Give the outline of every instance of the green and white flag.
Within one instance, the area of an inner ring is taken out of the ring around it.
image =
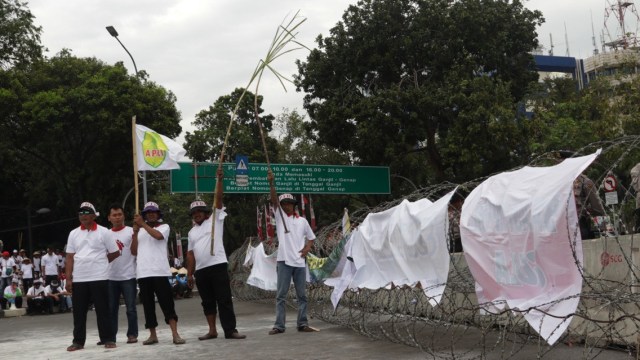
[[[138,171],[150,171],[180,169],[178,162],[186,153],[186,150],[176,142],[163,135],[159,134],[153,130],[142,125],[136,124],[136,142]]]

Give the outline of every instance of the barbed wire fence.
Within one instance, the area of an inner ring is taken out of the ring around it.
[[[619,204],[606,207],[609,221],[597,239],[583,241],[584,261],[574,251],[572,259],[567,259],[567,267],[582,263],[581,271],[583,282],[583,292],[569,297],[579,297],[580,302],[568,328],[553,346],[548,345],[522,316],[527,312],[538,311],[553,316],[544,310],[549,304],[541,304],[537,308],[488,312],[482,304],[478,304],[475,289],[475,283],[462,253],[451,253],[449,273],[444,294],[438,306],[431,306],[425,289],[393,286],[376,290],[361,289],[345,291],[335,311],[330,300],[332,288],[320,283],[308,284],[308,311],[310,316],[347,327],[372,338],[383,339],[419,348],[429,357],[440,359],[536,359],[565,357],[587,359],[638,358],[637,346],[640,341],[640,234],[633,234],[634,223],[635,197],[631,189],[623,186],[618,192]],[[640,161],[640,136],[627,136],[618,139],[591,144],[575,152],[575,156],[588,155],[602,148],[602,153],[585,172],[597,186],[611,173],[628,182],[629,169]],[[245,284],[251,270],[243,266],[248,247],[259,244],[259,238],[249,238],[242,247],[229,256],[234,297],[241,300],[275,303],[275,292],[267,291]],[[359,209],[350,214],[352,223],[361,223],[369,213],[381,212],[397,205],[404,200],[414,201],[425,198],[434,201],[458,186],[468,193],[487,178],[482,178],[462,184],[444,183],[420,189],[404,197],[370,208]],[[341,231],[341,220],[337,221],[317,232],[314,253],[329,254],[338,244],[335,234]],[[546,166],[557,162],[557,152],[549,152],[535,157],[528,166]],[[289,305],[295,306],[295,293],[291,291]],[[274,245],[265,246],[267,253],[274,252]]]

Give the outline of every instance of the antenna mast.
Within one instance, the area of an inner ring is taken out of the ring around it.
[[[605,9],[604,26],[609,41],[604,44],[613,50],[634,48],[638,48],[638,24],[640,19],[637,10],[633,1],[607,0],[607,6]],[[627,23],[635,20],[635,25],[627,26]],[[613,33],[610,27],[618,32]],[[608,23],[613,25],[608,27]],[[636,30],[631,31],[632,27]],[[629,11],[629,16],[626,15]]]
[[[595,31],[594,29],[593,16],[592,11],[590,11],[591,17],[592,36],[593,54],[596,55],[599,53],[596,43]]]
[[[567,30],[566,26],[566,22],[564,23],[565,35],[566,52],[566,56],[569,57],[570,55],[569,44]]]

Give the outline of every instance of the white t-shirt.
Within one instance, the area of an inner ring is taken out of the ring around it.
[[[109,264],[109,280],[122,281],[136,278],[136,257],[131,254],[131,245],[133,233],[133,228],[126,226],[119,229],[112,228],[109,233],[113,242],[115,242],[120,250],[120,256]]]
[[[58,259],[57,255],[52,253],[50,256],[48,253],[43,256],[42,257],[42,265],[44,268],[44,272],[43,276],[49,275],[50,276],[54,275],[58,275]]]
[[[10,268],[12,269],[12,275],[13,273],[14,268],[16,265],[14,259],[11,257],[7,258],[9,259],[0,258],[0,265],[1,275],[0,277],[5,278],[9,277],[9,275],[7,275],[7,269]]]
[[[35,270],[35,271],[40,272],[41,262],[41,257],[33,257],[33,260],[32,260]]]
[[[23,279],[32,279],[33,277],[33,265],[31,264],[26,264],[23,262],[20,267],[21,272],[22,270],[22,275]]]
[[[18,296],[18,295],[22,296],[21,289],[18,287],[16,287],[15,292],[12,288],[10,284],[9,286],[5,287],[4,291],[4,295],[8,295],[9,298],[13,297],[14,298]],[[7,299],[7,296],[5,296],[5,299]]]
[[[45,287],[41,285],[37,290],[34,285],[27,290],[27,295],[31,297],[43,297],[45,294]]]
[[[314,241],[316,237],[306,219],[294,214],[288,217],[285,212],[277,210],[276,212],[276,228],[278,240],[278,250],[277,261],[284,261],[287,265],[295,267],[306,267],[305,259],[301,257],[300,251],[304,248],[306,241]],[[285,233],[283,222],[284,220],[289,233]]]
[[[108,229],[99,225],[95,224],[94,228],[90,230],[79,227],[70,232],[67,244],[66,250],[68,254],[73,254],[73,282],[86,282],[93,281],[108,280],[108,264],[107,253],[113,253],[119,250],[117,246],[112,240]]]
[[[196,263],[196,270],[222,263],[227,263],[227,258],[222,239],[223,235],[224,220],[227,215],[224,209],[216,209],[216,218],[214,242],[214,256],[211,256],[211,234],[213,214],[199,225],[195,223],[188,235],[188,247],[189,251],[193,251]]]
[[[154,228],[163,235],[163,240],[158,240],[154,238],[142,227],[138,234],[138,249],[136,263],[136,275],[138,279],[149,277],[166,277],[171,276],[168,255],[167,245],[170,232],[170,228],[168,224],[161,224]]]
[[[63,290],[60,286],[56,287],[51,286],[53,285],[49,285],[45,287],[44,288],[44,296],[47,296],[53,294],[58,294],[63,292]]]
[[[66,261],[66,256],[60,255],[58,255],[58,266],[61,271],[64,267],[65,269]]]

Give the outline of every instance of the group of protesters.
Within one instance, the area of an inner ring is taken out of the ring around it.
[[[64,290],[66,280],[64,275],[65,259],[64,254],[60,251],[48,247],[47,251],[36,251],[32,254],[33,260],[28,257],[25,250],[3,251],[0,261],[0,287],[4,293],[1,300],[1,310],[10,310],[22,308],[26,305],[27,313],[31,315],[40,314],[52,314],[56,306],[59,312],[68,312],[72,307],[70,294]],[[46,255],[41,256],[42,252]]]
[[[124,298],[128,317],[127,343],[138,343],[138,333],[135,291],[137,285],[144,313],[144,326],[150,332],[143,345],[157,344],[160,340],[157,334],[156,300],[159,305],[165,321],[172,333],[172,342],[177,345],[186,343],[177,330],[178,317],[174,304],[175,292],[167,278],[172,278],[172,264],[180,268],[180,264],[167,262],[170,226],[163,221],[163,213],[156,202],[147,202],[140,213],[134,215],[132,226],[125,226],[124,210],[119,205],[110,206],[108,219],[112,226],[109,230],[94,222],[99,215],[92,203],[83,202],[78,211],[80,226],[70,232],[66,248],[65,289],[72,297],[74,325],[72,344],[66,350],[73,351],[83,349],[86,342],[86,321],[89,304],[94,303],[99,336],[97,344],[109,348],[116,348],[117,322],[120,295]],[[176,270],[176,287],[185,279],[180,279],[186,271],[186,289],[178,293],[183,297],[196,285],[209,330],[199,340],[218,338],[216,323],[218,313],[225,339],[246,339],[236,328],[236,317],[233,306],[226,253],[223,244],[224,219],[227,215],[222,204],[223,190],[223,169],[218,169],[213,209],[201,200],[193,201],[188,209],[194,225],[189,234],[185,268]],[[315,236],[306,220],[295,215],[293,210],[296,199],[289,194],[276,195],[273,174],[269,172],[272,202],[283,209],[278,218],[280,245],[278,260],[278,288],[275,324],[269,335],[282,334],[285,330],[285,302],[292,279],[295,286],[299,312],[296,323],[299,332],[314,332],[319,330],[309,327],[306,314],[305,265],[304,258],[311,248]]]
[[[83,202],[78,209],[79,226],[70,232],[65,249],[66,254],[48,249],[45,255],[35,252],[31,261],[22,251],[14,256],[5,251],[0,264],[2,269],[3,306],[8,309],[23,307],[22,298],[26,298],[29,313],[52,313],[55,304],[62,311],[73,311],[73,340],[67,351],[81,350],[85,347],[87,313],[91,306],[95,311],[99,337],[97,345],[115,349],[118,329],[118,312],[121,296],[124,300],[128,322],[126,344],[138,343],[138,322],[136,306],[138,290],[144,313],[144,326],[150,332],[143,345],[157,344],[160,340],[156,332],[158,325],[155,302],[159,304],[165,322],[171,329],[173,343],[177,345],[187,343],[178,332],[174,297],[190,297],[192,288],[197,287],[209,331],[198,340],[216,339],[218,335],[216,324],[217,314],[226,339],[246,339],[245,335],[238,333],[232,298],[226,253],[223,244],[224,219],[227,215],[223,206],[223,170],[218,168],[214,206],[209,208],[205,202],[197,200],[190,203],[189,210],[193,225],[188,237],[188,248],[185,265],[168,261],[168,240],[171,228],[163,220],[163,213],[156,202],[147,202],[140,213],[134,215],[132,227],[125,225],[124,211],[120,205],[111,205],[107,218],[111,225],[110,229],[97,224],[96,219],[100,214],[91,202]],[[295,199],[291,194],[276,195],[273,172],[269,171],[268,177],[271,187],[271,202],[282,209],[276,218],[279,238],[278,267],[278,285],[275,323],[269,335],[285,333],[285,303],[292,280],[295,287],[298,307],[297,330],[301,332],[314,332],[318,330],[309,326],[306,311],[305,257],[312,247],[315,236],[307,221],[294,213]]]

